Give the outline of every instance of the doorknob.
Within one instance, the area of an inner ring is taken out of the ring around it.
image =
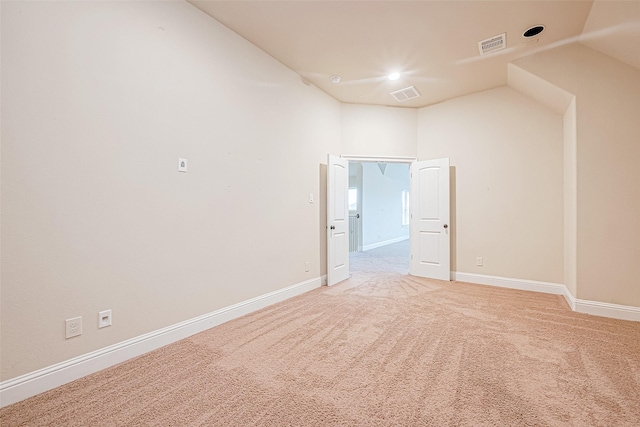
[[[446,224],[444,224],[444,228],[448,228],[448,225]]]
[[[334,228],[336,227],[332,225],[330,228],[332,230],[336,229]]]

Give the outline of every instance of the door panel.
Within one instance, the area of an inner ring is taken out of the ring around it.
[[[427,167],[429,168],[419,169],[419,176],[421,193],[420,202],[420,209],[419,214],[421,220],[436,220],[440,217],[439,204],[438,189],[440,169],[433,167]]]
[[[436,265],[440,264],[440,253],[439,249],[440,243],[440,233],[423,231],[425,232],[420,232],[419,247],[419,262],[427,264]]]
[[[333,155],[328,155],[328,161],[327,178],[328,182],[327,189],[327,208],[328,212],[327,241],[327,284],[330,286],[349,278],[349,223],[348,200],[348,161]]]
[[[411,248],[411,263],[410,270],[412,275],[433,278],[443,280],[450,280],[449,179],[449,159],[439,159],[427,161],[415,162],[411,165],[411,220],[410,224]]]

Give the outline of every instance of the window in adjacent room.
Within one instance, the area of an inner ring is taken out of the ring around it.
[[[402,190],[402,225],[404,226],[409,225],[410,214],[409,211],[409,191],[407,190]]]
[[[353,187],[348,189],[348,201],[349,211],[357,211],[357,188]]]

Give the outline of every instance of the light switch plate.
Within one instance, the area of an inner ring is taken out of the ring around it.
[[[178,171],[181,172],[187,172],[188,164],[188,160],[184,158],[179,158],[178,161]]]

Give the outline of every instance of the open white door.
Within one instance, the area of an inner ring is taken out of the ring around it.
[[[349,223],[348,200],[348,160],[330,154],[328,158],[327,181],[327,216],[328,220],[327,233],[327,285],[333,285],[349,278]]]
[[[450,232],[449,177],[449,158],[415,162],[410,166],[410,189],[411,205],[410,234],[411,256],[410,271],[412,275],[450,281]]]

